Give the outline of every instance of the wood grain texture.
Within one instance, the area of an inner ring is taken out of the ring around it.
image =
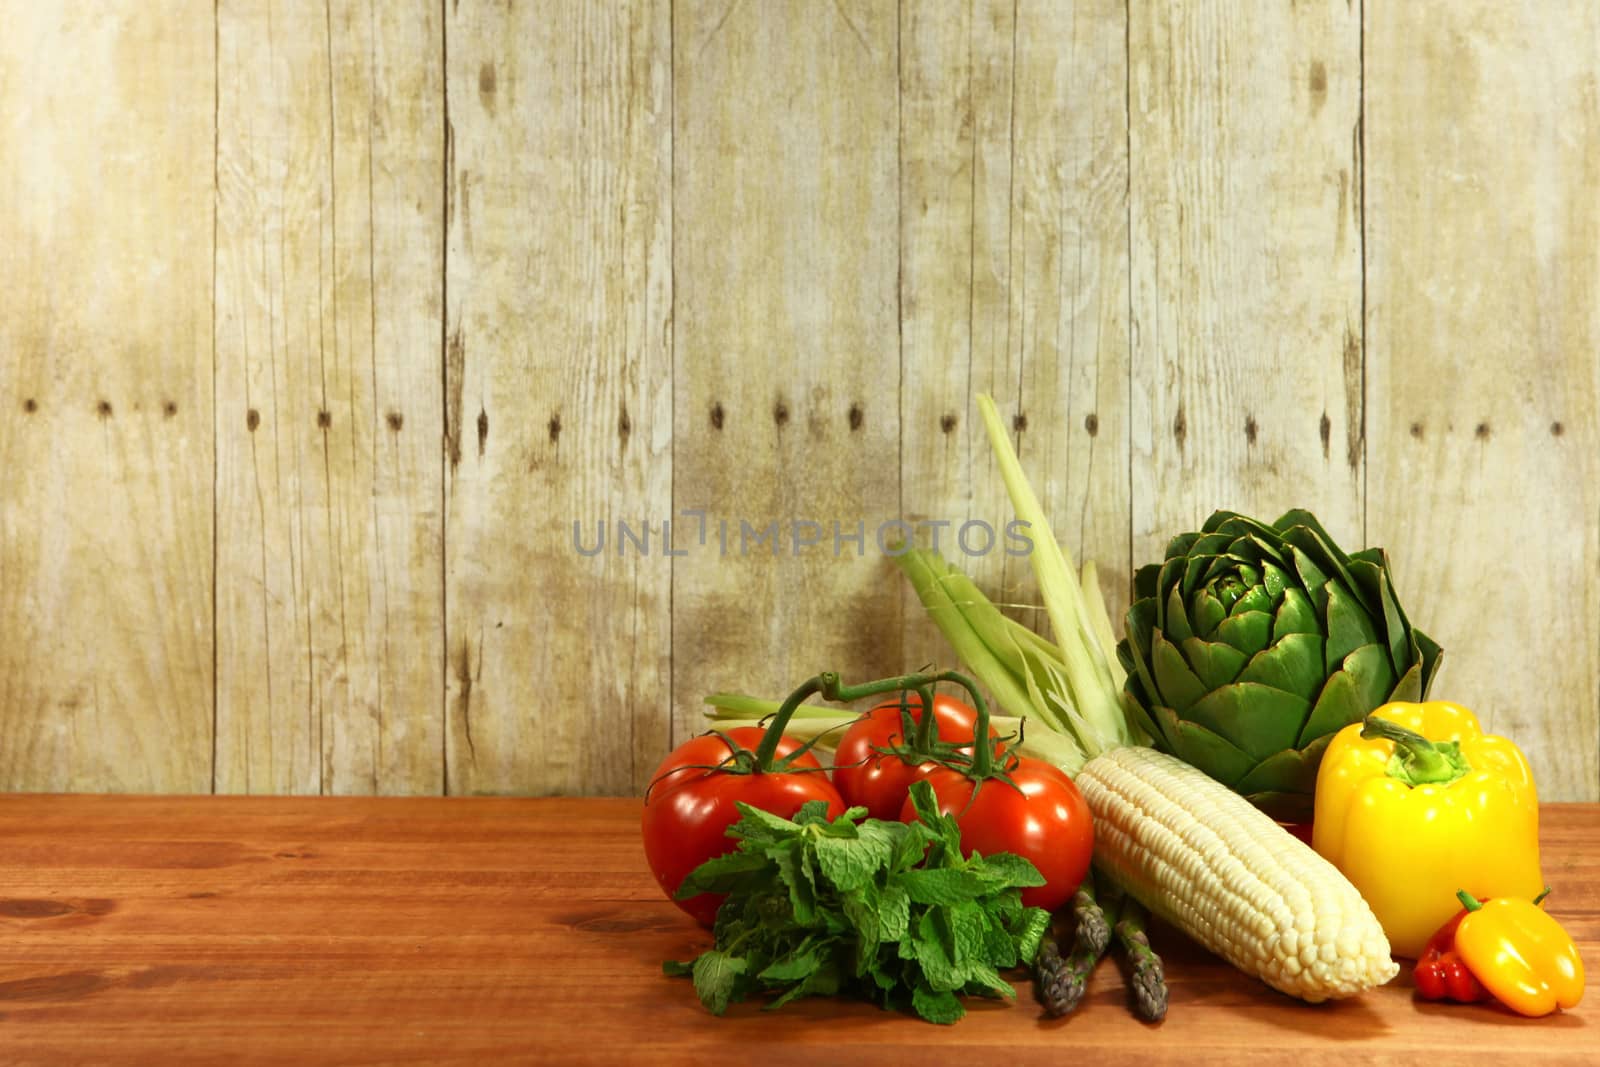
[[[700,698],[728,688],[778,696],[820,670],[836,670],[849,680],[881,677],[901,666],[898,574],[880,549],[879,530],[899,513],[899,378],[897,307],[897,8],[894,3],[677,2],[674,30],[674,508],[705,511],[708,537],[686,521],[673,565],[673,694],[678,737],[702,730]]]
[[[1193,6],[1137,5],[1129,10],[1130,86],[1133,563],[1158,561],[1172,535],[1196,529],[1214,509],[1229,508],[1271,521],[1290,507],[1309,507],[1341,543],[1358,545],[1363,535],[1362,326],[1359,116],[1361,35],[1359,4],[1256,5],[1220,3]]]
[[[758,1054],[764,1064],[882,1064],[930,1057],[982,1064],[1059,1064],[1065,1055],[1104,1064],[1422,1062],[1442,1057],[1460,1064],[1592,1063],[1592,1002],[1545,1020],[1518,1019],[1495,1007],[1417,1003],[1407,976],[1352,1000],[1309,1006],[1275,993],[1157,923],[1151,931],[1170,983],[1170,1013],[1160,1026],[1141,1025],[1129,1012],[1119,967],[1102,963],[1077,1014],[1056,1022],[1041,1020],[1029,983],[1017,975],[1018,1002],[972,1002],[963,1021],[941,1029],[859,1002],[811,998],[767,1014],[755,1003],[736,1005],[720,1020],[702,1010],[688,981],[661,976],[661,960],[690,957],[708,944],[708,935],[662,897],[646,867],[637,833],[638,800],[0,797],[0,838],[7,842],[7,874],[0,900],[0,1000],[8,1065],[72,1062],[479,1063],[486,1062],[702,1064]],[[1600,951],[1600,806],[1546,806],[1542,830],[1546,872],[1557,888],[1549,906],[1592,962]]]
[[[282,5],[242,0],[217,9],[217,384],[217,790],[227,792],[438,792],[442,786],[441,383],[439,364],[442,127],[439,13],[432,4]]]
[[[0,788],[202,791],[210,789],[212,733],[212,523],[211,218],[213,44],[211,26],[176,5],[158,11],[136,2],[97,5],[13,4],[0,50],[0,470]]]
[[[1311,507],[1342,543],[1388,547],[1409,612],[1448,648],[1441,686],[1528,749],[1547,799],[1600,800],[1600,85],[1600,22],[1577,0],[1507,17],[1492,4],[1131,4],[1110,0],[628,0],[585,2],[223,0],[152,14],[118,3],[12,4],[0,54],[0,586],[0,788],[318,793],[600,793],[639,791],[674,739],[701,728],[701,696],[724,687],[777,695],[825,666],[858,680],[950,657],[877,542],[886,521],[941,522],[941,545],[1017,616],[1044,629],[1026,560],[961,550],[960,523],[1011,515],[970,401],[993,393],[1057,531],[1081,558],[1096,558],[1113,615],[1126,606],[1130,571],[1221,506],[1272,518],[1291,505]]]
[[[451,792],[619,792],[641,789],[668,746],[671,563],[659,539],[671,508],[672,483],[671,106],[669,4],[664,0],[616,5],[573,2],[539,5],[451,4],[447,26],[449,155],[445,454],[448,627],[448,784]],[[638,537],[649,526],[649,554],[621,541],[621,522]]]
[[[1600,10],[1580,2],[1516,13],[1475,2],[1442,10],[1422,28],[1384,4],[1369,17],[1367,59],[1369,393],[1372,404],[1369,527],[1398,557],[1400,589],[1411,612],[1447,650],[1438,692],[1476,708],[1489,727],[1518,739],[1528,753],[1545,799],[1593,799],[1600,779],[1600,633],[1600,271]]]
[[[1121,3],[903,5],[901,83],[902,513],[910,523],[933,523],[922,533],[1024,621],[1045,628],[1029,561],[1004,551],[1014,543],[999,535],[988,552],[980,527],[962,535],[963,523],[979,519],[1001,532],[1013,516],[972,398],[980,390],[994,394],[1056,534],[1082,559],[1095,559],[1105,568],[1108,605],[1118,618],[1127,604],[1127,298],[1125,24]],[[905,664],[937,661],[950,655],[907,587]]]

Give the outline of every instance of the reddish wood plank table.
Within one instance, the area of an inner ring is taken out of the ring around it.
[[[838,999],[805,1001],[771,1014],[743,1004],[719,1020],[702,1011],[688,982],[661,976],[661,959],[688,957],[709,938],[661,897],[646,868],[638,838],[636,800],[0,796],[0,1061],[8,1064],[122,1062],[466,1063],[569,1062],[884,1064],[919,1057],[1001,1064],[1173,1060],[1315,1064],[1370,1059],[1551,1063],[1600,1061],[1595,993],[1573,1013],[1526,1021],[1494,1008],[1417,1004],[1407,976],[1355,1000],[1309,1007],[1272,992],[1157,925],[1152,934],[1168,965],[1172,1008],[1161,1026],[1141,1025],[1127,1010],[1118,967],[1102,963],[1084,1006],[1067,1020],[1043,1021],[1023,980],[1017,1004],[974,1001],[966,1020],[946,1029]],[[1600,805],[1551,805],[1544,812],[1544,865],[1555,891],[1549,907],[1580,940],[1591,970],[1600,969]]]

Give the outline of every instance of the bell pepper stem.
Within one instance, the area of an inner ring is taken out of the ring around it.
[[[1459,890],[1456,894],[1466,911],[1473,912],[1481,909],[1482,903],[1465,890]]]
[[[1411,785],[1444,784],[1462,777],[1470,768],[1455,743],[1435,743],[1421,734],[1370,713],[1364,720],[1360,736],[1364,739],[1386,739],[1394,744],[1396,750],[1387,773]]]

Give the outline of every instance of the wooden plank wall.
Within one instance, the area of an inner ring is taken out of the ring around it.
[[[1270,516],[1309,506],[1341,540],[1390,548],[1407,607],[1448,650],[1440,687],[1528,748],[1546,799],[1600,799],[1600,14],[1584,0],[1510,10],[1493,3],[1132,4],[1121,0],[566,0],[536,5],[467,0],[246,0],[170,5],[0,3],[0,372],[0,787],[21,790],[331,793],[620,793],[640,790],[671,743],[697,728],[700,695],[726,686],[771,693],[824,666],[858,677],[935,661],[942,647],[874,543],[883,522],[939,522],[949,550],[961,521],[1009,517],[970,398],[992,391],[1061,536],[1103,566],[1113,608],[1127,604],[1126,573],[1218,506]],[[1026,563],[996,551],[964,562],[1020,619],[1039,621]]]

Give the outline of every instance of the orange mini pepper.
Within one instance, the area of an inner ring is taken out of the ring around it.
[[[1455,934],[1455,950],[1480,983],[1498,1000],[1521,1015],[1540,1016],[1575,1006],[1581,998],[1585,985],[1583,965],[1575,944],[1558,922],[1530,900],[1502,896],[1481,903],[1463,890],[1458,895],[1468,912],[1460,921]]]

